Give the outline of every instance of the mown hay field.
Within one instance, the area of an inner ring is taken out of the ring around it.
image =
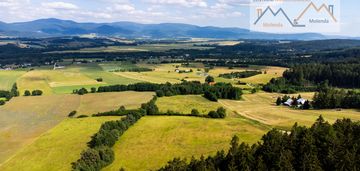
[[[107,121],[120,119],[120,117],[91,117],[87,118],[83,118],[79,119],[75,118],[71,119],[66,119],[50,130],[38,137],[35,141],[28,145],[17,153],[10,159],[7,162],[0,165],[0,170],[5,171],[24,170],[35,171],[41,171],[45,170],[50,171],[67,170],[71,170],[71,162],[73,162],[80,158],[80,153],[87,148],[87,142],[89,142],[92,135],[98,131],[102,123]]]
[[[0,164],[7,159],[20,149],[35,140],[40,135],[56,125],[66,118],[69,113],[74,110],[78,112],[77,116],[83,114],[87,115],[117,109],[121,106],[124,106],[129,109],[139,108],[141,103],[145,103],[151,100],[154,94],[151,92],[118,92],[114,93],[104,93],[88,94],[83,96],[75,95],[54,95],[34,97],[18,97],[14,98],[5,105],[0,107]]]
[[[184,114],[191,114],[191,110],[193,109],[197,109],[198,110],[200,114],[204,114],[204,115],[208,114],[208,112],[212,111],[216,111],[218,107],[222,107],[219,103],[210,101],[200,95],[180,95],[182,96],[178,96],[164,97],[158,98],[156,104],[161,112],[167,112],[168,110],[181,113]]]
[[[243,95],[243,101],[219,100],[220,105],[221,104],[229,110],[249,119],[254,120],[260,123],[279,128],[284,129],[290,129],[293,125],[296,122],[301,125],[309,126],[313,124],[316,119],[321,115],[329,122],[334,122],[336,119],[349,118],[355,121],[360,119],[360,111],[353,109],[344,109],[340,111],[335,109],[323,110],[307,110],[293,109],[289,107],[285,106],[276,106],[275,103],[277,97],[284,95],[273,93],[258,93],[254,94],[247,94]],[[311,100],[313,96],[313,93],[299,93],[305,98]],[[292,96],[297,97],[297,93]]]
[[[235,118],[231,117],[224,119],[211,119],[181,116],[148,116],[142,118],[132,127],[123,134],[113,148],[115,152],[115,161],[103,170],[108,171],[116,171],[123,167],[126,170],[133,171],[150,170],[154,170],[159,168],[175,157],[185,157],[189,159],[193,156],[198,158],[202,155],[213,155],[219,150],[225,150],[229,148],[229,142],[234,135],[239,135],[241,142],[256,143],[267,130],[266,128],[254,124],[243,118]]]

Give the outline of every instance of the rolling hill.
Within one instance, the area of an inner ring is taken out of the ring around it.
[[[224,28],[208,26],[204,27],[193,25],[177,23],[145,24],[130,22],[98,23],[80,23],[69,20],[63,20],[52,18],[48,19],[41,19],[27,22],[7,23],[0,22],[0,35],[6,36],[25,37],[44,37],[67,36],[73,36],[94,33],[101,36],[116,36],[128,38],[187,38],[191,37],[196,38],[207,38],[230,39],[282,39],[303,40],[326,39],[327,37],[323,35],[314,33],[292,34],[276,34],[256,32],[251,32],[250,30],[239,28]]]

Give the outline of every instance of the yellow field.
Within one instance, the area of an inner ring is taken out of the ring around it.
[[[167,116],[155,117],[148,116],[141,119],[132,127],[123,134],[120,139],[113,148],[115,152],[115,160],[110,166],[105,168],[104,170],[118,171],[122,167],[129,171],[153,170],[159,168],[175,157],[184,157],[191,158],[192,156],[199,157],[205,155],[215,154],[219,150],[228,149],[230,140],[234,135],[238,135],[241,141],[249,143],[254,143],[260,139],[267,129],[254,125],[246,120],[241,118],[211,119],[188,117]]]
[[[246,83],[259,84],[265,84],[269,82],[272,78],[275,78],[282,77],[283,73],[286,69],[287,68],[277,67],[266,67],[260,70],[264,72],[263,73],[266,71],[266,74],[262,74],[256,75],[248,78],[240,79],[239,80]]]
[[[96,113],[102,111],[108,111],[112,110],[117,109],[121,106],[125,106],[128,109],[135,109],[140,108],[142,103],[146,103],[152,99],[155,94],[154,92],[134,92],[128,91],[130,92],[121,92],[103,93],[103,95],[102,95],[98,93],[93,94],[89,94],[82,96],[80,96],[81,100],[80,106],[77,109],[78,113],[88,115]]]
[[[104,93],[88,94],[83,96],[75,95],[54,95],[34,97],[18,97],[14,98],[5,105],[0,107],[0,164],[24,146],[34,141],[34,139],[56,125],[64,119],[71,111],[75,110],[79,111],[77,115],[84,114],[93,114],[99,112],[103,112],[116,109],[123,105],[127,108],[138,108],[143,103],[150,101],[155,93],[139,92],[120,92],[116,93]]]
[[[200,113],[201,114],[205,114],[205,116],[209,112],[213,110],[214,112],[218,107],[222,107],[221,106],[220,104],[216,102],[212,102],[203,97],[199,95],[188,95],[184,96],[180,96],[162,97],[157,100],[156,104],[161,112],[166,112],[169,110],[182,113],[185,114],[190,114],[192,109],[197,109]]]
[[[328,121],[333,122],[337,119],[347,118],[351,118],[353,120],[360,120],[360,111],[356,110],[344,110],[340,111],[334,110],[304,110],[292,109],[288,107],[284,106],[276,106],[275,103],[277,96],[283,96],[278,94],[272,93],[258,93],[254,94],[247,94],[243,95],[243,101],[219,100],[219,103],[225,106],[228,110],[233,111],[244,117],[251,119],[270,126],[277,127],[284,129],[289,129],[296,121],[301,125],[309,126],[313,124],[316,119],[321,115]],[[313,93],[306,93],[302,95],[303,97],[311,100]]]
[[[54,128],[43,134],[32,143],[19,152],[5,163],[0,166],[0,170],[5,171],[13,171],[17,170],[26,171],[26,170],[33,171],[48,171],[71,170],[71,162],[75,161],[80,157],[80,153],[87,148],[86,143],[90,141],[90,137],[97,132],[101,124],[107,121],[120,119],[117,117],[89,117],[91,118],[71,119],[66,119]]]
[[[41,90],[43,91],[43,95],[50,95],[54,93],[48,83],[48,79],[46,76],[46,72],[36,71],[29,71],[18,79],[17,83],[20,94],[21,95],[23,95],[26,89],[27,90],[31,91],[34,90]]]
[[[12,86],[16,81],[19,77],[25,73],[24,71],[0,71],[0,90],[10,90]]]
[[[146,82],[159,83],[164,83],[168,82],[173,83],[179,83],[183,80],[192,81],[197,81],[204,82],[205,80],[204,67],[200,65],[199,67],[181,67],[181,64],[168,64],[152,65],[142,64],[141,67],[153,68],[155,70],[151,72],[117,72],[116,74],[126,78],[138,80]],[[256,66],[248,68],[239,68],[229,69],[225,67],[216,67],[210,70],[208,74],[214,77],[217,82],[236,83],[240,80],[244,82],[256,84],[263,84],[268,82],[272,78],[280,77],[286,68],[276,67],[259,67]],[[267,74],[263,74],[248,78],[244,79],[226,79],[218,77],[220,73],[221,74],[235,72],[239,72],[249,70],[255,70],[259,69],[262,71],[267,71]],[[194,71],[191,73],[179,73],[175,72],[176,66],[179,66],[178,69],[183,70],[188,70],[192,69]],[[200,69],[200,71],[197,70]]]

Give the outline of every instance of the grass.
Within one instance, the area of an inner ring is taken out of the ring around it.
[[[272,78],[275,78],[282,77],[283,73],[286,69],[287,68],[277,67],[266,67],[260,70],[267,73],[265,74],[261,74],[246,78],[242,79],[239,79],[240,81],[253,84],[265,84],[269,82]]]
[[[139,80],[130,79],[125,77],[120,76],[109,72],[104,71],[97,63],[89,63],[91,64],[69,65],[64,69],[56,70],[52,70],[44,68],[39,68],[36,70],[30,71],[25,74],[19,78],[18,82],[18,86],[21,94],[23,94],[25,90],[33,90],[38,89],[43,91],[44,95],[59,94],[67,94],[72,93],[73,89],[85,88],[98,87],[103,85],[118,84],[128,84],[140,82]],[[98,78],[102,78],[104,82],[97,82],[96,79]]]
[[[154,93],[142,92],[118,92],[116,93],[104,93],[88,94],[83,96],[75,95],[54,95],[34,97],[18,97],[14,98],[5,105],[0,107],[0,163],[6,160],[20,149],[34,141],[37,137],[58,124],[73,110],[77,110],[78,114],[93,114],[99,112],[103,112],[116,109],[123,105],[127,108],[138,108],[143,103],[149,101]]]
[[[185,114],[190,114],[192,109],[197,109],[200,113],[201,114],[206,114],[211,111],[215,111],[218,107],[222,107],[221,106],[220,104],[216,102],[212,102],[203,97],[199,95],[188,95],[184,96],[178,96],[164,97],[158,98],[156,104],[161,112],[165,112],[169,110],[182,113]]]
[[[66,119],[54,128],[43,134],[32,143],[18,153],[8,161],[1,166],[0,164],[0,170],[4,171],[21,170],[30,170],[34,171],[39,170],[55,171],[60,170],[71,170],[71,162],[75,161],[80,157],[80,153],[87,148],[86,143],[90,141],[90,137],[97,132],[101,124],[107,121],[120,119],[117,117],[98,117],[94,118],[90,117],[91,118],[71,119]]]
[[[294,109],[284,106],[276,106],[275,103],[277,97],[283,95],[272,93],[257,93],[255,94],[247,94],[243,95],[243,101],[219,100],[219,104],[220,103],[225,106],[228,110],[233,111],[244,117],[248,118],[273,127],[277,127],[283,129],[290,129],[296,121],[301,125],[309,126],[313,124],[316,119],[321,115],[330,122],[334,122],[336,119],[349,118],[353,120],[360,120],[360,111],[356,110],[344,110],[340,111],[334,110],[302,110]],[[314,93],[306,93],[301,95],[307,99],[311,99],[313,94]]]
[[[63,95],[59,96],[52,96],[30,97],[17,97],[13,99],[5,105],[0,107],[0,164],[20,149],[33,141],[37,137],[62,121],[70,111],[75,110],[80,103],[80,98],[76,98],[72,95]]]
[[[175,157],[184,157],[191,158],[192,156],[199,157],[202,155],[210,155],[214,154],[219,150],[228,149],[230,140],[234,135],[238,135],[241,141],[249,143],[254,143],[259,140],[266,130],[255,125],[242,118],[212,119],[172,116],[174,117],[145,117],[140,120],[132,127],[127,131],[123,135],[113,148],[115,152],[115,161],[103,170],[107,171],[112,170],[118,170],[122,167],[130,171],[153,170],[159,168]]]
[[[96,113],[102,111],[108,111],[112,110],[117,109],[121,106],[125,106],[128,109],[135,109],[140,108],[142,103],[146,103],[152,99],[155,94],[156,93],[150,92],[134,92],[131,91],[127,92],[119,92],[105,93],[101,93],[104,95],[100,95],[99,93],[92,94],[88,94],[84,96],[81,96],[81,101],[80,105],[77,110],[79,114],[85,114],[87,115]]]
[[[9,90],[13,87],[12,86],[20,76],[24,74],[26,72],[20,71],[0,71],[0,90]]]
[[[23,95],[26,89],[27,90],[31,91],[34,90],[41,90],[43,91],[43,95],[49,95],[53,94],[53,92],[49,84],[48,83],[47,72],[39,71],[29,71],[18,79],[17,83],[20,94]]]

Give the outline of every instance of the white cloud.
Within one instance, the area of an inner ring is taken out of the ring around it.
[[[71,3],[61,2],[49,2],[47,3],[42,3],[41,5],[46,8],[56,9],[69,10],[74,10],[79,9],[79,7]]]
[[[149,0],[148,2],[153,4],[162,5],[160,4],[171,5],[179,5],[187,7],[206,7],[209,5],[203,0]]]

